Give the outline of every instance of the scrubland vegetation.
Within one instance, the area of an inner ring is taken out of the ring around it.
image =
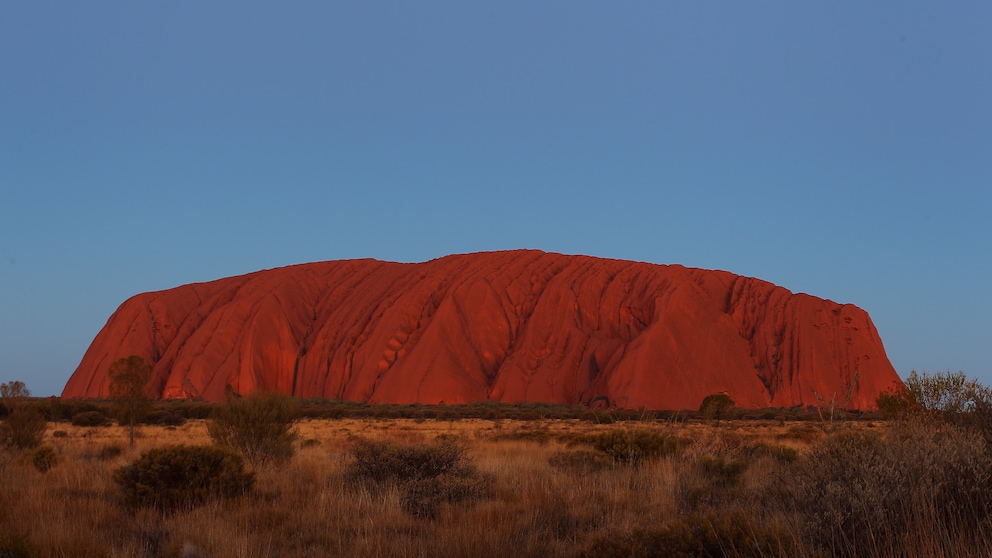
[[[704,419],[700,414],[600,413],[600,417],[547,418],[566,410],[554,406],[434,408],[374,408],[327,402],[323,407],[362,409],[357,415],[318,419],[309,409],[323,405],[260,397],[220,406],[189,404],[157,404],[137,431],[134,448],[128,446],[129,428],[105,420],[110,411],[99,403],[24,399],[8,407],[0,456],[0,556],[262,557],[273,556],[466,556],[883,557],[992,556],[992,442],[986,392],[980,385],[946,384],[944,390],[972,389],[968,395],[921,400],[912,389],[942,378],[923,375],[908,389],[887,393],[882,415],[842,416],[832,421],[811,420],[818,413],[776,411],[768,417],[730,412],[731,419]],[[37,444],[14,447],[9,421],[28,409],[48,420]],[[439,416],[390,417],[409,412],[432,412]],[[248,434],[267,431],[261,442]],[[461,418],[492,411],[490,417]]]

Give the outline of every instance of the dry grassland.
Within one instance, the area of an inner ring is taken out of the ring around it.
[[[112,478],[113,471],[152,448],[172,444],[210,444],[204,420],[191,420],[177,427],[143,426],[135,449],[127,449],[126,431],[119,427],[82,427],[50,422],[44,443],[56,447],[62,461],[43,474],[8,451],[0,462],[0,556],[141,557],[465,556],[823,556],[851,554],[843,541],[810,540],[809,515],[787,497],[799,469],[810,466],[806,457],[829,438],[819,424],[742,421],[721,424],[652,422],[633,425],[599,425],[573,420],[520,421],[471,419],[458,421],[342,419],[300,421],[299,449],[288,465],[257,470],[257,486],[249,495],[173,512],[128,508]],[[349,451],[359,438],[415,444],[434,442],[439,436],[466,444],[468,457],[493,486],[487,498],[443,505],[435,518],[414,517],[404,511],[400,486],[377,488],[349,481],[345,471],[353,455]],[[899,534],[855,553],[867,556],[987,556],[990,548],[976,533],[987,533],[985,522],[966,534],[914,527],[918,541]],[[621,428],[649,429],[690,441],[679,453],[634,465],[604,461],[586,442],[599,433]],[[880,432],[890,428],[886,423],[852,423],[841,428],[844,432]],[[933,517],[921,511],[920,522]]]

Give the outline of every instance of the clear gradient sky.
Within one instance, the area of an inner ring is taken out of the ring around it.
[[[926,2],[216,2],[171,1],[0,2],[0,381],[21,379],[35,395],[58,395],[91,341],[120,303],[134,294],[296,263],[361,257],[420,262],[453,253],[523,248],[727,270],[868,310],[898,372],[959,370],[992,384],[992,2]]]

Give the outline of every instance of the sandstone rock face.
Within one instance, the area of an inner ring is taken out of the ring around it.
[[[529,251],[511,251],[450,256],[415,265],[359,259],[305,264],[137,295],[123,304],[98,334],[64,389],[63,397],[104,397],[108,394],[107,371],[116,359],[136,353],[155,365],[153,392],[163,398],[224,399],[228,389],[244,394],[259,390],[278,390],[300,396],[381,403],[550,402],[656,409],[696,409],[706,395],[725,391],[743,408],[807,406],[849,400],[848,408],[872,409],[876,395],[899,381],[869,316],[861,309],[789,291],[760,280],[717,271]]]

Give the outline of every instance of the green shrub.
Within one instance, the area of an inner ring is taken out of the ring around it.
[[[35,469],[42,473],[46,473],[61,461],[61,457],[53,446],[46,445],[41,445],[30,450],[27,450],[23,457],[26,462],[31,464]]]
[[[100,460],[105,461],[117,458],[123,453],[123,447],[118,444],[112,444],[103,446],[97,454],[97,458]]]
[[[442,504],[468,501],[486,497],[491,493],[491,480],[478,472],[475,466],[466,458],[464,446],[453,440],[441,440],[434,444],[402,444],[386,441],[373,441],[361,439],[352,447],[351,452],[354,458],[346,470],[346,478],[373,486],[396,485],[402,490],[401,502],[405,512],[416,517],[435,518]]]
[[[572,473],[581,476],[597,472],[609,467],[611,463],[609,459],[601,453],[588,450],[558,450],[549,459],[549,465],[559,471]]]
[[[351,449],[354,459],[347,468],[347,474],[350,478],[377,484],[412,480],[435,477],[455,470],[466,465],[465,447],[457,442],[445,440],[434,444],[402,444],[383,440],[375,441],[360,438]]]
[[[750,513],[738,509],[730,512],[713,511],[686,516],[660,528],[635,530],[627,533],[614,533],[594,539],[582,555],[588,558],[625,558],[629,557],[660,558],[759,558],[775,556],[796,556],[798,549],[792,535],[771,522],[758,520]]]
[[[787,431],[777,436],[780,439],[787,439],[799,441],[807,443],[811,443],[824,437],[825,435],[824,431],[816,426],[811,424],[803,424],[801,425],[791,426]]]
[[[175,412],[166,413],[166,414],[160,418],[158,424],[165,426],[169,426],[176,427],[185,424],[187,419],[179,413]]]
[[[533,410],[525,410],[519,412],[514,418],[521,421],[535,421],[540,420],[544,417],[538,412]]]
[[[97,411],[106,416],[109,405],[103,402],[98,403],[91,400],[84,400],[62,399],[55,397],[51,397],[46,399],[48,410],[49,420],[55,422],[69,422],[74,415],[89,411]]]
[[[181,414],[175,410],[168,410],[156,409],[149,412],[144,418],[144,422],[147,424],[152,424],[164,426],[180,426],[186,422],[186,418]]]
[[[751,447],[755,456],[764,456],[771,457],[783,462],[790,463],[794,462],[799,458],[799,453],[797,449],[787,446],[779,444],[771,444],[761,443]]]
[[[490,479],[477,473],[473,468],[461,467],[434,477],[421,478],[406,485],[401,498],[403,510],[412,516],[432,519],[436,517],[442,504],[447,503],[451,504],[481,499],[490,495],[492,491]]]
[[[0,558],[33,558],[39,555],[38,551],[26,535],[0,532]]]
[[[512,440],[524,440],[532,442],[542,446],[546,445],[553,439],[558,437],[545,429],[540,428],[536,429],[529,427],[523,427],[514,430],[502,432],[491,436],[491,439],[495,441]]]
[[[699,411],[702,417],[707,420],[719,420],[732,418],[735,405],[734,400],[728,395],[724,393],[712,394],[704,398],[700,406]]]
[[[209,435],[216,444],[238,452],[254,465],[258,466],[269,463],[282,464],[289,460],[295,453],[294,444],[298,437],[298,433],[293,427],[300,415],[300,405],[297,399],[276,393],[262,393],[243,398],[232,398],[215,408],[207,425]]]
[[[616,419],[610,412],[591,410],[591,416],[587,416],[587,420],[594,423],[599,424],[616,424]]]
[[[457,411],[452,409],[444,409],[437,413],[436,419],[440,421],[445,421],[452,422],[459,421],[463,418],[461,414]]]
[[[197,402],[187,402],[175,404],[175,413],[187,419],[208,419],[214,408],[213,403]]]
[[[655,459],[659,457],[676,454],[686,442],[674,436],[662,434],[656,431],[643,429],[615,429],[600,434],[593,440],[593,447],[604,453],[616,462],[636,465],[643,461]]]
[[[47,422],[44,416],[33,407],[15,406],[8,416],[3,425],[0,425],[0,441],[7,441],[17,449],[31,449],[40,445],[47,427]]]
[[[147,451],[137,460],[116,470],[112,478],[123,490],[126,503],[133,506],[147,506],[167,510],[191,507],[211,499],[243,495],[253,489],[255,478],[254,473],[245,471],[243,458],[236,453],[218,447],[177,445],[157,448]]]
[[[898,384],[886,391],[880,392],[876,399],[876,405],[879,411],[885,418],[892,419],[901,419],[905,418],[912,412],[919,410],[919,406],[916,402],[912,394],[904,385]]]
[[[71,424],[83,427],[96,427],[108,425],[111,420],[102,413],[98,411],[86,411],[73,415],[71,418]]]
[[[741,474],[747,469],[748,465],[746,461],[738,459],[728,459],[722,456],[704,456],[697,459],[697,464],[703,472],[713,478],[721,485],[730,485],[736,483]]]
[[[973,535],[992,515],[992,451],[981,437],[948,425],[915,421],[895,426],[883,435],[865,430],[841,431],[814,447],[809,457],[790,469],[791,477],[786,483],[796,508],[804,515],[811,540],[836,556],[862,556],[878,548],[895,547],[915,529],[926,527],[934,532],[948,532],[963,536]]]
[[[962,372],[953,373],[949,372],[930,373],[924,372],[919,375],[914,369],[907,379],[905,384],[908,400],[927,412],[941,414],[952,420],[957,415],[973,411],[977,401],[992,401],[992,394],[988,388],[984,386],[975,379],[970,379]]]

